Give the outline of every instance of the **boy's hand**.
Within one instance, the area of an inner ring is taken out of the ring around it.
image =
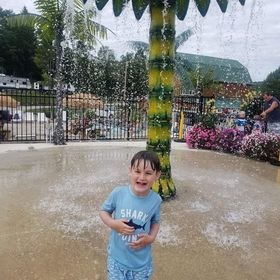
[[[113,223],[111,228],[118,232],[118,233],[123,234],[132,234],[134,231],[135,230],[134,227],[132,227],[126,224],[128,221],[129,220],[121,219],[115,219]]]
[[[139,234],[138,237],[137,241],[136,241],[129,243],[130,248],[137,250],[142,248],[146,246],[147,245],[151,244],[154,240],[154,239],[151,235],[147,234]]]

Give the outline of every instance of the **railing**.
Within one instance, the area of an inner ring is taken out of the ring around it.
[[[173,113],[172,120],[173,118],[172,127],[172,139],[179,141],[185,141],[185,132],[191,127],[195,124],[199,122],[199,116],[206,111],[206,103],[213,97],[207,97],[192,95],[182,95],[180,96],[174,97],[173,102]]]
[[[119,97],[118,100],[111,100],[107,98],[99,98],[85,94],[66,93],[63,102],[63,117],[64,136],[66,141],[113,140],[127,140],[146,139],[147,135],[147,102],[145,98],[129,98]],[[52,141],[53,133],[56,122],[56,110],[55,108],[56,96],[56,91],[50,91],[27,89],[0,89],[0,141],[3,142],[45,142]],[[179,138],[179,124],[183,124],[184,131],[198,121],[198,115],[205,110],[206,98],[190,96],[174,97],[173,107],[172,136],[175,140]]]
[[[3,89],[0,93],[0,140],[5,141],[46,141],[47,132],[52,122],[54,114],[55,92],[51,91],[41,91],[26,89]]]

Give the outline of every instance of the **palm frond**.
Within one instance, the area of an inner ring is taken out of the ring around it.
[[[43,16],[50,19],[50,18],[54,19],[59,9],[65,4],[65,0],[34,0],[34,5],[36,8],[40,13]]]
[[[203,17],[206,15],[210,4],[210,0],[194,0],[198,9],[200,13]]]
[[[141,41],[129,41],[127,42],[129,46],[133,49],[137,51],[140,50],[148,51],[149,47],[149,44]]]
[[[102,10],[106,4],[107,4],[108,0],[96,0],[96,5],[98,9],[98,10]],[[85,2],[87,1],[83,0],[84,3],[87,3]]]
[[[44,22],[46,22],[46,19],[41,16],[36,14],[32,14],[28,13],[29,14],[23,14],[13,15],[7,18],[7,22],[9,26],[13,27],[17,27],[22,26],[34,28],[35,26],[36,25],[41,24]]]
[[[106,39],[107,37],[107,29],[105,26],[94,21],[93,18],[89,18],[88,16],[85,16],[85,13],[81,12],[75,14],[74,21],[74,31],[72,35],[73,38],[80,41],[87,42],[90,46],[94,46],[98,40],[97,39],[97,38]]]
[[[228,0],[217,0],[217,2],[220,8],[223,13],[226,12],[227,7],[228,3]]]
[[[107,28],[105,26],[98,23],[89,19],[88,18],[87,25],[87,34],[90,35],[88,38],[91,36],[94,38],[98,37],[98,38],[102,39],[106,39],[107,37]],[[95,39],[94,39],[95,41],[97,40]]]
[[[74,4],[75,10],[79,11],[83,11],[84,9],[84,4],[82,0],[74,0]]]
[[[193,31],[191,29],[187,29],[189,30],[184,31],[175,38],[175,50],[176,50],[188,40],[191,35],[193,35]]]
[[[132,0],[132,5],[135,16],[138,21],[142,16],[150,1],[148,0]]]
[[[189,0],[177,0],[176,3],[176,14],[179,20],[183,20],[185,17],[186,16],[189,5]]]
[[[113,10],[114,14],[116,17],[120,15],[126,4],[127,4],[129,0],[112,0],[113,2]]]

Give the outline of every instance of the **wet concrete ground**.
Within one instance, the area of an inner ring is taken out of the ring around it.
[[[139,142],[133,145],[108,144],[65,146],[40,149],[35,144],[19,152],[14,145],[11,151],[0,154],[0,279],[7,280],[51,280],[65,279],[69,280],[106,279],[105,273],[107,228],[102,224],[98,216],[99,206],[115,185],[128,182],[128,166],[131,156],[137,151],[144,148],[144,144]],[[229,155],[203,151],[194,151],[186,149],[185,144],[181,143],[173,147],[171,156],[173,176],[177,187],[178,195],[176,199],[163,203],[161,229],[154,247],[154,257],[155,271],[153,280],[215,280],[248,280],[255,279],[280,280],[280,168],[267,163],[254,161]]]

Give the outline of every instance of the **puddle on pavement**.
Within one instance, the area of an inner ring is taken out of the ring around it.
[[[106,240],[109,230],[99,221],[98,212],[100,205],[114,186],[128,182],[128,166],[131,156],[140,148],[110,147],[67,147],[19,152],[9,152],[1,155],[0,170],[0,261],[1,279],[14,280],[102,279],[106,280]],[[161,229],[154,247],[154,255],[155,271],[153,280],[218,279],[224,280],[231,279],[241,280],[258,279],[278,280],[280,273],[280,227],[279,214],[280,186],[278,181],[280,169],[270,164],[212,152],[181,150],[173,150],[171,159],[173,175],[177,188],[178,195],[176,199],[163,203]]]

